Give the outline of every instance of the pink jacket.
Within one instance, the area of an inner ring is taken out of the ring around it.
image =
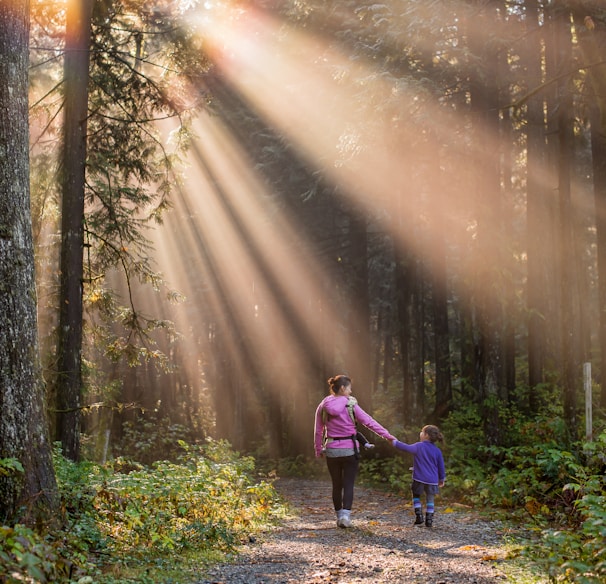
[[[338,396],[330,395],[323,399],[316,410],[314,434],[314,445],[316,457],[320,457],[323,450],[324,427],[326,426],[326,437],[350,437],[356,433],[356,428],[347,409],[348,398],[344,396]],[[377,422],[357,404],[354,407],[355,420],[379,436],[391,442],[395,439],[386,429]],[[344,440],[331,441],[330,448],[353,448],[352,439],[348,438]],[[325,425],[323,419],[323,409],[328,415]]]

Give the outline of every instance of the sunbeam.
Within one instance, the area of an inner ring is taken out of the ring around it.
[[[462,259],[457,263],[459,293],[475,294],[476,302],[486,313],[499,308],[483,303],[501,283],[491,270],[505,249],[498,237],[500,204],[492,195],[500,191],[509,196],[511,179],[499,175],[497,159],[500,153],[499,121],[505,112],[483,110],[481,100],[470,105],[469,88],[448,87],[449,96],[434,90],[436,82],[443,86],[450,66],[458,71],[451,77],[477,83],[472,63],[459,63],[462,53],[453,48],[464,39],[476,48],[491,39],[484,15],[472,15],[442,26],[459,28],[452,40],[446,34],[438,50],[433,40],[410,28],[405,11],[393,11],[402,30],[411,30],[411,41],[387,37],[388,51],[411,50],[416,56],[391,68],[351,52],[351,47],[325,32],[327,28],[339,29],[341,16],[327,9],[324,33],[293,25],[247,3],[208,3],[186,13],[187,26],[194,29],[213,68],[194,90],[217,96],[214,108],[197,116],[187,176],[166,227],[158,235],[159,263],[168,280],[187,297],[186,309],[173,317],[181,329],[193,331],[199,352],[226,361],[242,387],[258,378],[266,381],[254,399],[265,399],[264,391],[290,404],[301,384],[284,387],[282,380],[296,374],[313,378],[360,366],[352,363],[349,348],[362,340],[335,325],[363,318],[332,282],[331,263],[319,261],[316,245],[308,241],[296,216],[289,216],[281,193],[275,192],[251,146],[250,129],[230,119],[229,107],[247,109],[268,131],[289,144],[308,173],[318,173],[348,209],[354,208],[367,224],[386,234],[404,257],[420,258],[444,280],[450,276],[444,258],[445,240]],[[359,40],[366,25],[371,39],[377,19],[358,11],[353,18]],[[302,397],[301,411],[310,411],[321,387]],[[422,76],[411,62],[426,59],[425,71],[435,71],[437,81]],[[553,181],[553,173],[538,171],[543,182]],[[464,13],[469,4],[457,4],[451,11]],[[242,415],[241,406],[234,406],[233,417]],[[495,94],[496,81],[484,89]],[[232,97],[238,104],[225,105]]]
[[[307,375],[326,366],[323,375],[335,373],[334,367],[355,369],[360,364],[347,364],[347,347],[359,341],[334,325],[357,316],[350,313],[351,305],[341,303],[330,272],[314,255],[294,217],[289,217],[277,203],[279,199],[256,168],[241,139],[220,115],[202,113],[195,122],[195,138],[189,159],[192,164],[157,247],[160,250],[158,261],[168,280],[187,297],[186,308],[172,316],[181,330],[190,330],[198,351],[228,363],[246,397],[226,396],[232,421],[220,420],[221,403],[216,403],[218,424],[237,427],[242,407],[254,408],[254,399],[264,399],[259,391],[243,390],[250,378],[273,380],[264,385],[283,407],[298,399],[298,411],[309,413],[322,388],[301,395],[299,383],[285,387],[281,379]],[[470,197],[458,189],[461,180],[445,186],[440,179],[440,151],[472,151],[437,103],[411,77],[409,81],[380,73],[379,66],[361,61],[354,62],[330,42],[330,38],[295,29],[254,7],[210,4],[187,14],[215,68],[207,82],[212,93],[212,78],[219,79],[270,127],[293,143],[310,169],[320,168],[337,193],[384,227],[401,248],[431,258],[433,247],[440,245],[445,218],[465,214],[462,203]],[[491,155],[490,135],[469,162],[457,171],[462,178]],[[411,179],[415,167],[427,166],[424,184]],[[420,221],[428,233],[420,237],[416,226]],[[189,366],[193,372],[200,367],[199,361]],[[249,406],[236,405],[242,398]]]

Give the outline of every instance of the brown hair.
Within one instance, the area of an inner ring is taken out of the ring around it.
[[[331,394],[337,394],[341,387],[345,387],[352,384],[351,378],[346,375],[341,374],[328,379],[328,382]]]
[[[432,443],[438,442],[442,442],[444,439],[443,435],[440,431],[438,427],[434,425],[425,425],[422,430],[429,438]]]

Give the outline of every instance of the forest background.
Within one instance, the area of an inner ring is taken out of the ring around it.
[[[606,331],[606,10],[599,1],[210,2],[81,0],[33,3],[22,30],[7,26],[1,36],[8,64],[20,39],[28,38],[29,152],[23,161],[30,176],[32,269],[36,266],[37,325],[8,307],[33,292],[11,275],[23,269],[22,256],[3,252],[3,372],[0,450],[4,518],[28,518],[57,508],[50,442],[61,444],[62,464],[90,461],[101,465],[124,457],[145,465],[178,458],[184,445],[225,439],[238,451],[294,469],[312,455],[312,416],[332,374],[349,373],[360,404],[401,439],[415,440],[421,425],[432,421],[444,429],[453,490],[528,513],[533,521],[584,528],[554,542],[558,567],[587,578],[604,573],[604,437]],[[401,469],[380,452],[368,471],[397,483]],[[10,156],[4,158],[3,217],[15,217],[11,194]],[[9,23],[28,2],[2,2],[3,20]],[[23,136],[23,126],[12,129],[7,118],[3,138]],[[585,551],[575,568],[568,560],[570,549]],[[0,103],[8,108],[14,100],[5,92]]]

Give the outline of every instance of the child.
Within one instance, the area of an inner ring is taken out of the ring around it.
[[[420,441],[413,444],[408,444],[395,440],[391,443],[398,449],[413,454],[413,480],[412,485],[413,505],[416,517],[413,525],[423,525],[423,517],[421,497],[424,492],[426,496],[426,507],[425,524],[428,528],[433,526],[434,506],[435,495],[439,493],[439,487],[443,487],[445,480],[445,467],[442,452],[434,443],[438,441],[443,441],[443,435],[435,425],[425,425],[420,432]]]

